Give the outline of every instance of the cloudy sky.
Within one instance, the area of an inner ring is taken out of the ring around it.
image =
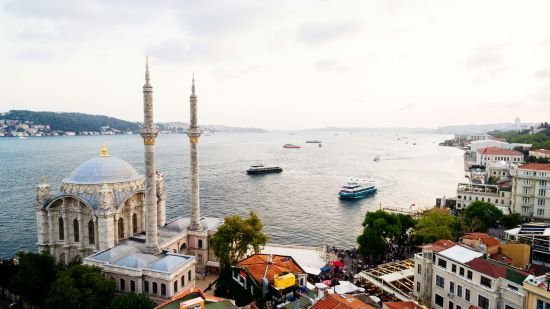
[[[0,0],[0,112],[16,109],[80,112],[113,116],[129,120],[142,120],[142,87],[145,55],[149,55],[155,103],[155,118],[159,121],[187,121],[191,74],[196,74],[201,123],[260,127],[270,129],[293,129],[332,126],[361,127],[434,127],[451,124],[512,122],[517,115],[525,122],[547,121],[550,112],[550,1],[430,1],[394,0],[388,1],[302,0],[243,1],[237,0],[195,1],[85,0]]]

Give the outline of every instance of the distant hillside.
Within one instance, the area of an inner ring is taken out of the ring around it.
[[[124,132],[131,131],[136,133],[139,129],[139,125],[136,123],[118,119],[112,117],[79,113],[38,112],[23,110],[12,110],[8,112],[0,115],[0,119],[18,120],[24,122],[40,125],[49,125],[52,131],[70,131],[74,132],[93,131],[97,132],[101,131],[101,127],[109,127]]]

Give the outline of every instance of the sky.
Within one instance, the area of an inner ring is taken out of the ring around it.
[[[505,1],[391,0],[387,1],[305,0],[244,1],[240,0],[117,0],[0,0],[0,112],[16,109],[102,114],[132,121],[143,120],[144,61],[148,54],[154,93],[155,121],[188,121],[191,75],[195,72],[200,123],[271,129],[299,129],[325,127],[437,127],[446,125],[512,122],[519,116],[523,122],[549,121],[550,108],[550,1]]]

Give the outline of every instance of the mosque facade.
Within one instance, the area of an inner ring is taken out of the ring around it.
[[[164,176],[155,168],[155,143],[158,131],[153,122],[153,91],[147,62],[143,89],[144,101],[144,123],[141,132],[144,144],[144,157],[145,175],[140,175],[128,162],[110,155],[105,144],[101,150],[100,155],[81,164],[63,181],[58,192],[54,192],[43,176],[38,186],[35,205],[39,251],[47,251],[60,263],[78,262],[101,267],[105,275],[114,279],[118,291],[125,292],[147,293],[150,298],[158,302],[194,287],[196,271],[216,272],[219,268],[219,264],[209,245],[209,239],[223,222],[220,218],[200,217],[198,150],[198,144],[201,131],[197,123],[197,97],[195,93],[195,83],[193,78],[190,100],[190,125],[188,132],[190,147],[190,196],[191,218],[180,217],[167,221],[165,213],[166,197]]]

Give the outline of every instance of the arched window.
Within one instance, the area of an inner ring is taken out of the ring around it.
[[[134,213],[132,216],[132,220],[133,234],[136,234],[138,230],[138,226],[136,225],[138,225],[137,214]]]
[[[131,292],[135,292],[136,288],[135,287],[135,282],[136,281],[132,280],[130,282],[130,290]]]
[[[124,237],[124,223],[122,218],[119,218],[118,223],[118,239],[123,239]]]
[[[183,274],[181,277],[181,287],[183,288],[185,285],[185,277]]]
[[[200,239],[198,241],[198,248],[202,249],[203,247],[203,241],[204,240]]]
[[[161,283],[161,294],[162,296],[166,296],[166,285],[163,283]]]
[[[145,280],[144,283],[144,289],[145,293],[149,293],[149,282]]]
[[[191,282],[191,270],[189,270],[188,273],[188,282]]]
[[[88,224],[88,232],[89,244],[95,244],[95,231],[94,224],[93,220],[90,220]]]
[[[180,247],[180,252],[178,253],[182,254],[186,254],[186,250],[187,248],[186,243],[183,243]]]
[[[178,280],[174,281],[174,294],[177,292],[178,288],[178,281],[176,281]]]
[[[75,219],[73,220],[74,238],[74,242],[79,242],[79,223],[77,219]]]
[[[59,240],[64,240],[64,223],[63,218],[60,217],[58,221],[59,235]]]
[[[158,290],[158,286],[156,282],[153,282],[152,285],[152,290],[153,294],[157,294]]]
[[[120,289],[121,291],[125,291],[125,281],[124,279],[120,279]]]

